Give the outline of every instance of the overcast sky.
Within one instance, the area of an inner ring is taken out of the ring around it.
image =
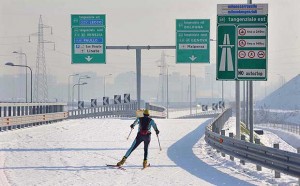
[[[106,14],[106,46],[117,45],[175,45],[175,19],[211,19],[211,38],[216,39],[216,26],[217,4],[229,4],[246,3],[246,0],[238,0],[232,1],[226,0],[0,0],[0,7],[0,54],[1,74],[8,74],[19,73],[20,70],[2,65],[7,61],[11,61],[17,64],[20,63],[16,55],[11,52],[15,50],[21,50],[28,55],[28,65],[35,69],[36,62],[37,40],[36,36],[31,36],[31,43],[28,42],[28,36],[37,32],[39,16],[42,15],[43,23],[53,27],[53,35],[50,34],[50,30],[45,30],[45,40],[54,41],[56,48],[54,52],[52,44],[45,44],[46,52],[47,73],[54,75],[62,82],[66,82],[69,74],[88,71],[96,73],[100,76],[111,73],[115,76],[120,73],[128,71],[135,71],[135,51],[107,50],[107,64],[85,65],[71,64],[71,33],[70,14]],[[269,9],[269,53],[268,58],[269,80],[278,81],[280,75],[284,75],[287,81],[299,73],[300,51],[300,25],[299,16],[300,0],[275,0],[269,1],[253,0],[253,3],[269,3]],[[142,75],[159,76],[159,61],[161,57],[161,50],[142,51]],[[179,72],[184,75],[189,73],[189,65],[183,64],[178,64],[169,71]],[[196,64],[191,66],[193,75],[203,76],[203,68],[209,64]],[[211,42],[211,65],[215,65],[215,42]],[[166,57],[168,64],[175,64],[175,57]],[[175,56],[175,50],[165,50],[166,55]]]

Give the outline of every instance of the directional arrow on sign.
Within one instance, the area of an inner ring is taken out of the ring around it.
[[[89,56],[87,57],[84,58],[89,62],[93,59],[92,57]]]
[[[192,61],[196,60],[197,56],[196,58],[193,54],[191,57],[189,57]]]

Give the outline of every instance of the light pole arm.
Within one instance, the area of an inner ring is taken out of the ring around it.
[[[31,104],[32,102],[32,70],[29,66],[25,65],[11,65],[13,66],[24,67],[29,68],[29,69],[31,73]],[[25,55],[26,57],[26,54]]]
[[[73,107],[74,99],[74,88],[76,85],[80,85],[78,84],[74,84],[72,88],[72,105]]]

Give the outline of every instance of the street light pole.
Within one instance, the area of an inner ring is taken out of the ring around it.
[[[72,106],[75,106],[73,105],[74,101],[74,87],[76,86],[80,87],[80,85],[85,85],[88,83],[84,82],[82,83],[78,83],[73,85],[72,90]],[[78,101],[79,101],[79,100],[78,99]]]
[[[31,75],[31,104],[32,102],[32,69],[28,66],[26,66],[30,69]]]
[[[70,99],[70,77],[74,76],[78,76],[80,74],[71,74],[73,75],[69,75],[68,78],[68,101],[67,106],[69,104],[71,100]]]
[[[191,85],[192,80],[191,79],[192,79],[191,74],[191,62],[190,64],[190,116],[192,113],[192,90],[191,92],[192,88],[192,83]]]
[[[195,102],[197,106],[197,78],[195,74]]]
[[[25,87],[26,89],[26,104],[28,102],[27,99],[28,95],[27,97],[28,90],[28,87],[27,82],[28,84],[27,75],[27,67],[26,69],[25,79],[26,83]],[[13,51],[13,53],[23,55],[25,56],[25,66],[27,66],[27,57],[26,53],[19,52],[15,51]]]
[[[169,117],[169,98],[168,93],[169,89],[168,80],[169,75],[168,74],[168,65],[166,71],[167,69],[167,120]]]
[[[223,79],[222,82],[222,102],[224,102],[224,88]]]
[[[32,70],[29,66],[25,65],[16,65],[11,62],[8,62],[4,65],[13,66],[24,67],[29,68],[29,69],[31,73],[31,104],[32,102]]]
[[[211,84],[211,103],[213,103],[213,81],[211,75],[211,73],[206,73],[206,75],[209,75],[209,79]]]
[[[171,65],[166,65],[166,79],[167,83],[166,87],[167,85],[166,89],[167,95],[166,99],[167,105],[166,103],[167,107],[167,118],[169,118],[169,86],[168,77],[169,79],[168,68],[171,67],[175,67]],[[160,65],[157,67],[163,67],[165,66],[160,66]],[[164,74],[159,74],[162,75]]]
[[[105,98],[106,90],[106,77],[113,75],[111,74],[107,74],[109,75],[104,75],[104,96]]]
[[[79,77],[78,82],[78,84],[80,84],[80,80],[83,79],[87,79],[92,78],[90,76],[87,75]],[[78,102],[80,99],[80,86],[78,86]]]

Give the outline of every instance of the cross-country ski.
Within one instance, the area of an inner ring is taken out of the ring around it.
[[[106,164],[106,166],[119,169],[122,170],[126,170],[124,167],[116,165],[108,164]]]

